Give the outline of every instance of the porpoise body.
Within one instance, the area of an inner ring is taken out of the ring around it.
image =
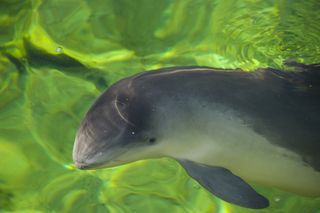
[[[99,97],[87,113],[77,133],[73,153],[74,164],[79,168],[88,169],[116,166],[142,159],[165,157],[175,158],[186,170],[190,175],[209,191],[228,202],[251,208],[264,208],[268,206],[268,200],[256,192],[244,180],[308,196],[320,196],[320,88],[318,66],[313,66],[296,73],[292,73],[269,69],[261,69],[254,72],[245,72],[241,70],[217,69],[205,67],[176,67],[144,72],[121,80],[113,85]]]

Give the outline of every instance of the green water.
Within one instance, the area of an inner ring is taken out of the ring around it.
[[[280,1],[258,0],[229,1],[207,0],[176,0],[32,0],[28,1],[12,0],[0,0],[0,212],[137,212],[182,212],[198,213],[211,212],[274,212],[307,213],[320,212],[320,197],[314,198],[303,197],[256,184],[256,189],[270,199],[272,205],[267,209],[255,211],[231,205],[213,197],[187,176],[185,172],[174,160],[165,158],[157,160],[142,161],[116,168],[93,171],[78,171],[72,165],[71,155],[75,132],[81,119],[88,108],[102,91],[117,80],[137,72],[166,66],[187,65],[200,65],[223,68],[241,68],[248,71],[261,67],[284,69],[283,60],[289,60],[309,64],[320,62],[320,0],[301,1],[285,0]]]

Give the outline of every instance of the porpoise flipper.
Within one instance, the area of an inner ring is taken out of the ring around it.
[[[239,177],[235,175],[227,169],[220,167],[210,166],[183,159],[178,159],[178,161],[192,178],[193,178],[201,185],[209,191],[218,197],[226,201],[240,206],[254,209],[258,209],[265,208],[269,206],[269,201],[264,197],[255,191],[252,187]]]

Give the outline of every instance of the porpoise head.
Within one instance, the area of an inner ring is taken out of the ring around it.
[[[108,167],[120,165],[145,158],[158,156],[157,153],[152,153],[149,149],[157,142],[155,137],[148,127],[148,117],[149,113],[148,104],[136,98],[133,90],[130,86],[129,79],[124,79],[113,85],[105,92],[101,95],[89,110],[83,120],[77,133],[73,150],[73,159],[75,166],[81,169],[92,169],[102,167]]]

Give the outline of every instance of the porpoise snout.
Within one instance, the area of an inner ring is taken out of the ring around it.
[[[89,167],[88,164],[87,164],[83,162],[74,161],[74,165],[79,169],[87,169]]]
[[[78,132],[77,137],[76,137],[73,149],[73,161],[75,166],[80,169],[87,169],[91,168],[94,163],[92,158],[97,155],[99,149],[98,149],[97,145],[93,142],[92,138],[82,132]]]
[[[91,155],[90,154],[81,152],[74,152],[73,161],[75,166],[80,169],[87,169],[94,168],[98,165],[100,164],[99,161],[99,153],[94,155],[89,156]]]
[[[93,138],[87,136],[86,134],[78,133],[77,137],[76,137],[74,146],[73,151],[73,161],[75,166],[80,169],[94,169],[100,167],[106,163],[107,163],[111,161],[120,153],[118,149],[114,149],[113,147],[108,147],[108,149],[105,149],[107,148],[100,145],[103,143],[93,140]]]

